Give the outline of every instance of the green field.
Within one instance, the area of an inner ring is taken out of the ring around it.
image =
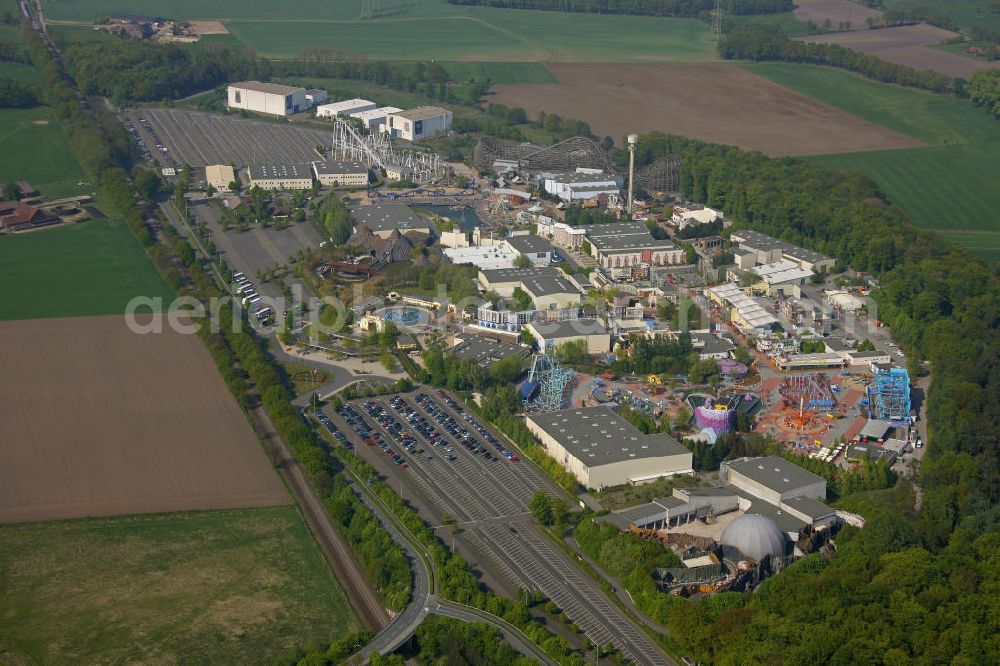
[[[995,0],[884,0],[885,9],[899,9],[912,10],[922,8],[926,8],[936,13],[944,15],[959,23],[963,30],[967,30],[973,25],[979,25],[991,28],[995,30],[1000,29],[1000,8]]]
[[[314,0],[292,3],[266,3],[261,0],[211,2],[139,0],[42,0],[47,19],[93,21],[117,12],[163,15],[173,18],[222,18],[235,37],[266,57],[288,58],[297,55],[302,49],[320,47],[349,55],[381,60],[454,60],[615,62],[708,61],[717,59],[710,28],[704,21],[633,16],[494,9],[485,7],[449,5],[445,0],[382,0],[375,19],[360,19],[360,0],[329,2]]]
[[[128,302],[135,296],[160,297],[165,307],[172,301],[173,295],[124,223],[119,221],[95,220],[68,226],[0,236],[0,320],[118,314],[124,313]]]
[[[877,83],[845,71],[812,66],[781,63],[760,63],[747,66],[751,71],[816,99],[926,142],[927,148],[818,156],[810,159],[833,167],[862,169],[872,175],[891,202],[907,210],[917,225],[937,231],[976,254],[992,260],[1000,259],[1000,157],[1000,123],[983,110],[957,98]]]
[[[266,57],[294,57],[304,48],[325,47],[348,56],[363,56],[378,60],[462,60],[606,62],[683,62],[716,60],[714,41],[706,23],[694,20],[677,20],[630,16],[609,16],[479,8],[455,8],[445,5],[449,9],[469,10],[470,16],[411,17],[361,21],[227,21],[226,25],[236,37]]]
[[[533,62],[439,62],[455,82],[466,82],[471,80],[482,81],[489,79],[496,84],[545,83],[559,83],[543,63]]]
[[[297,650],[318,647],[359,627],[356,618],[294,507],[264,509],[181,513],[0,526],[0,662],[14,664],[178,663],[185,664],[241,664],[294,663]]]
[[[48,108],[40,107],[32,109],[0,109],[0,181],[27,180],[44,194],[54,197],[92,192],[94,187],[88,180],[68,146],[69,137]]]
[[[725,27],[727,34],[730,30],[750,26],[779,26],[788,36],[798,36],[810,34],[808,23],[795,18],[793,12],[783,12],[775,14],[765,14],[738,16],[726,16],[725,21]]]
[[[6,61],[0,61],[0,78],[7,78],[41,84],[42,80],[36,69],[30,65],[16,62]]]

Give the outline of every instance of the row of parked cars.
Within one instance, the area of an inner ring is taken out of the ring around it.
[[[419,393],[415,399],[422,409],[431,415],[439,425],[461,444],[476,455],[481,455],[488,460],[495,459],[493,454],[474,437],[470,431],[449,413],[435,403],[431,396],[425,393]],[[439,391],[438,395],[443,401],[460,414],[465,422],[476,430],[487,443],[492,446],[504,457],[511,461],[515,461],[519,459],[516,454],[503,448],[502,444],[480,423],[472,416],[464,411],[461,406],[443,391]]]
[[[236,293],[241,297],[244,307],[249,308],[252,315],[262,324],[266,323],[274,317],[274,310],[262,303],[262,298],[253,284],[242,272],[235,272],[233,275],[233,287]]]
[[[375,402],[370,401],[365,403],[363,407],[368,416],[375,420],[395,440],[396,444],[392,444],[378,436],[365,441],[368,446],[379,446],[387,456],[403,469],[407,468],[408,464],[401,455],[404,450],[412,456],[427,454],[425,450],[417,445],[417,441],[410,433],[406,431],[400,423],[390,416],[386,410]],[[427,456],[428,461],[434,458]]]
[[[345,449],[352,451],[353,447],[348,437],[336,425],[331,418],[321,411],[318,411],[315,416],[320,423]]]

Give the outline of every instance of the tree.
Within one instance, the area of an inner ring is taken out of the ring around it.
[[[514,268],[522,268],[520,269],[529,268],[532,266],[531,262],[527,255],[519,254],[515,259],[513,263]]]
[[[513,291],[510,305],[513,310],[518,312],[532,309],[533,305],[532,297],[519,287],[515,287]]]
[[[519,339],[520,343],[527,345],[533,345],[535,340],[531,332],[526,328],[522,328],[519,334]]]
[[[154,202],[163,185],[161,177],[154,171],[142,169],[137,173],[134,180],[136,188],[145,201],[150,202]]]
[[[510,356],[494,363],[490,370],[490,375],[494,383],[499,384],[512,384],[524,371],[524,364],[523,359],[519,356]]]
[[[395,360],[391,352],[386,348],[381,354],[380,361],[384,368],[389,372],[394,372],[396,365]]]
[[[241,184],[236,180],[232,180],[228,185],[228,189],[232,192],[237,194],[242,190]]]
[[[20,190],[16,182],[8,181],[3,185],[3,198],[12,201],[20,200],[21,197]]]
[[[544,526],[551,526],[554,522],[555,515],[553,509],[551,499],[544,491],[539,490],[534,493],[529,505],[529,509],[537,521]]]
[[[588,362],[589,356],[586,340],[571,340],[557,345],[555,348],[555,356],[562,362],[568,364],[583,364]]]

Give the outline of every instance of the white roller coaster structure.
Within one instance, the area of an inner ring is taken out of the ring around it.
[[[370,168],[385,169],[389,167],[399,168],[410,173],[413,180],[419,183],[429,183],[441,180],[445,175],[445,167],[439,155],[433,152],[420,152],[408,150],[396,150],[388,134],[381,132],[361,134],[347,121],[337,118],[334,123],[331,145],[331,155],[333,159],[361,161]]]

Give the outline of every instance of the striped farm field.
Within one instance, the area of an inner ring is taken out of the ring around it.
[[[1000,260],[1000,144],[1000,122],[965,100],[874,82],[848,72],[821,67],[781,63],[762,63],[747,66],[755,73],[821,101],[918,139],[929,145],[922,148],[815,156],[808,159],[838,168],[858,169],[869,173],[892,203],[906,210],[919,226],[933,230],[987,260]]]

